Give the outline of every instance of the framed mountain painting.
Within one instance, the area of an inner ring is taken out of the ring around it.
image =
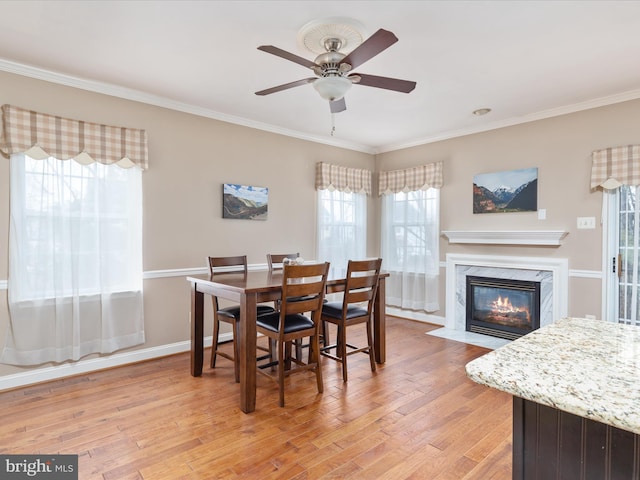
[[[528,168],[524,169],[475,175],[473,185],[473,213],[496,213],[537,211],[537,186],[538,168]]]
[[[234,219],[263,220],[267,220],[268,208],[268,187],[247,186],[236,184],[223,184],[223,218]]]

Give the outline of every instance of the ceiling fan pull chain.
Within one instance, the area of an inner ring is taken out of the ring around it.
[[[334,136],[335,130],[335,115],[332,111],[331,114],[331,119],[332,127],[330,135],[333,136]]]

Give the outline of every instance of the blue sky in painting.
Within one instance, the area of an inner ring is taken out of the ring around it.
[[[482,186],[493,192],[498,188],[502,187],[514,189],[537,178],[537,168],[529,168],[527,169],[514,170],[494,173],[482,174],[474,176],[474,183],[479,186]]]
[[[268,200],[268,187],[247,186],[235,184],[224,184],[224,194],[231,194],[237,197],[248,199],[260,205],[266,204]]]

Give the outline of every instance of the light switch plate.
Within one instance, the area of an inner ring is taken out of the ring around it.
[[[577,220],[577,228],[580,229],[595,229],[596,227],[595,217],[578,217]]]

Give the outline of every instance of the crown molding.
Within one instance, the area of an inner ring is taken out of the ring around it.
[[[172,110],[243,126],[303,140],[370,154],[375,154],[375,148],[368,146],[304,133],[244,118],[226,114],[173,100],[141,91],[55,72],[48,70],[23,64],[0,58],[0,71],[2,71],[88,91],[165,108]]]
[[[625,92],[578,103],[521,116],[507,119],[486,124],[482,126],[463,129],[447,132],[443,134],[427,137],[411,142],[400,144],[390,144],[378,147],[375,152],[377,154],[389,152],[455,138],[465,136],[536,121],[596,108],[638,99],[640,98],[640,89],[636,89]]]
[[[437,135],[430,136],[407,143],[391,144],[374,147],[321,136],[308,134],[207,109],[136,90],[59,73],[0,58],[0,71],[11,73],[97,93],[103,94],[182,112],[303,140],[374,155],[413,147],[464,136],[503,128],[623,102],[640,98],[640,89],[633,90],[574,104],[490,123],[482,126],[456,130]]]

